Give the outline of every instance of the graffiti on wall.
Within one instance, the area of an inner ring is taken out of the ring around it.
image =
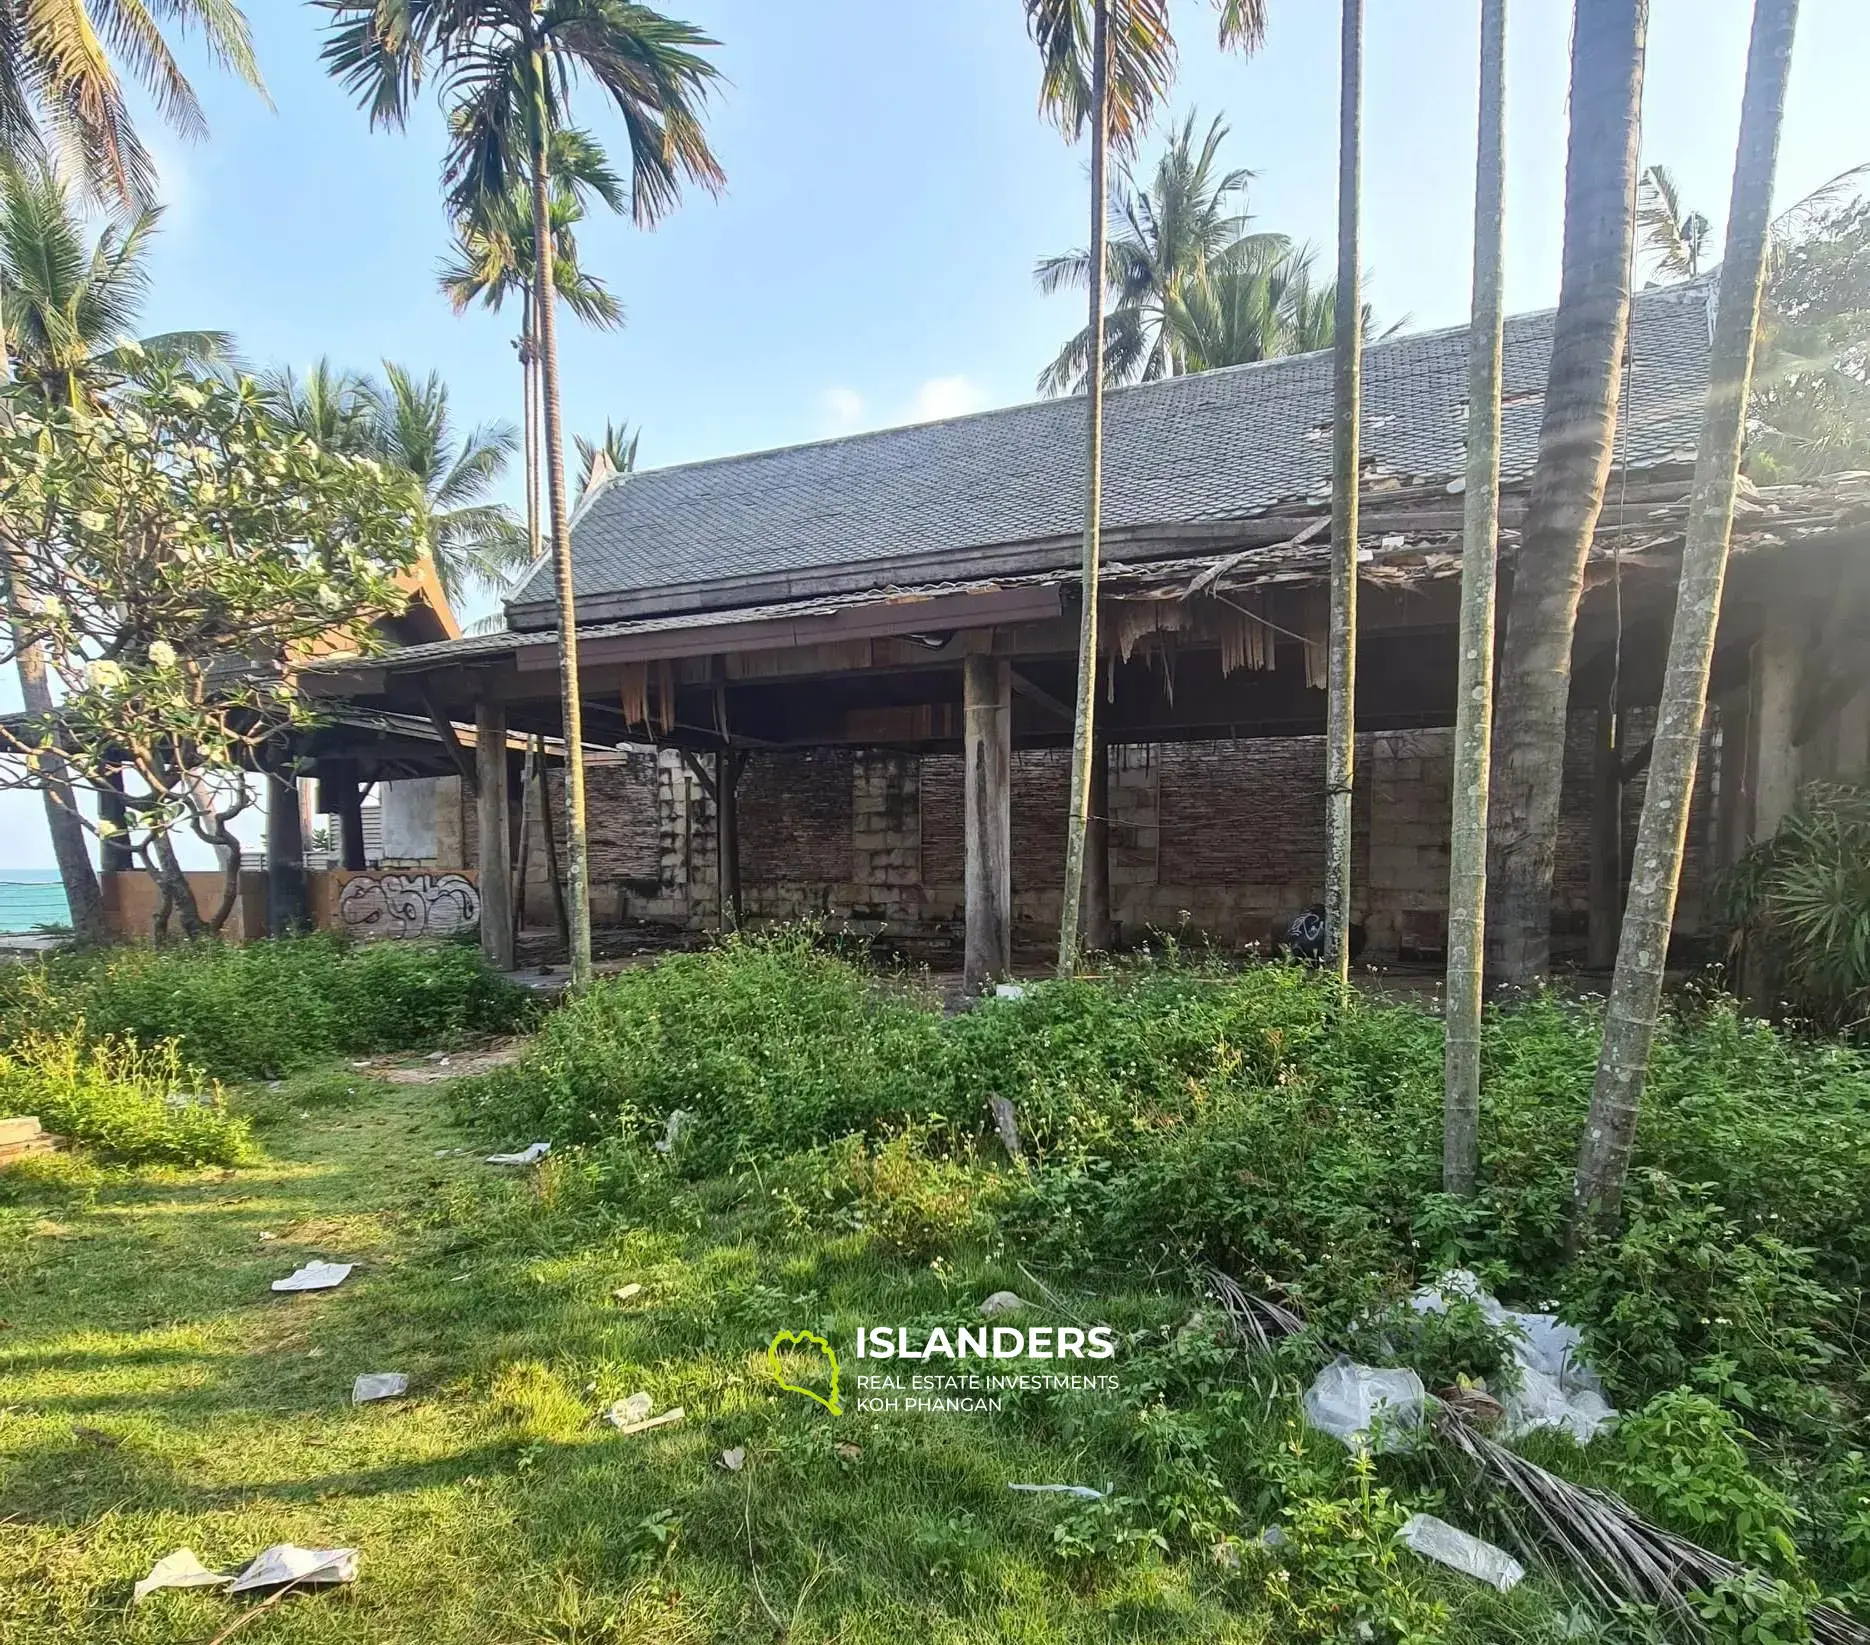
[[[460,873],[389,873],[352,877],[344,885],[338,899],[338,918],[343,931],[354,937],[393,936],[397,937],[446,936],[477,925],[481,905],[476,885]]]

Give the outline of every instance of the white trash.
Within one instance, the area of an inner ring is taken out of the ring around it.
[[[549,1154],[552,1146],[549,1141],[535,1142],[520,1152],[495,1154],[487,1157],[486,1163],[493,1165],[510,1166],[529,1166],[535,1164]]]
[[[666,1117],[664,1136],[654,1144],[655,1150],[665,1155],[672,1153],[697,1116],[693,1112],[677,1108]]]
[[[614,1427],[621,1429],[632,1427],[648,1419],[654,1409],[653,1398],[645,1392],[637,1392],[625,1399],[614,1402],[604,1413],[604,1420]]]
[[[353,1272],[354,1265],[315,1261],[305,1265],[286,1278],[272,1282],[271,1289],[275,1292],[298,1292],[328,1289],[340,1284]]]
[[[267,1549],[254,1559],[233,1582],[229,1592],[234,1594],[291,1584],[301,1586],[340,1584],[355,1581],[358,1572],[359,1554],[355,1549],[310,1549],[291,1544],[278,1544]]]
[[[400,1397],[408,1392],[409,1376],[399,1372],[362,1373],[355,1379],[352,1395],[353,1405]]]
[[[149,1593],[163,1589],[184,1589],[225,1586],[234,1580],[232,1575],[206,1569],[192,1549],[182,1548],[159,1560],[152,1568],[146,1577],[136,1583],[133,1590],[133,1603],[142,1601]]]
[[[1026,991],[1025,986],[1015,983],[1003,982],[995,985],[994,996],[999,999],[1016,1001],[1024,998]]]
[[[1302,1399],[1306,1420],[1355,1451],[1367,1447],[1373,1430],[1380,1429],[1378,1449],[1386,1452],[1405,1449],[1409,1436],[1423,1424],[1427,1395],[1418,1373],[1406,1368],[1374,1368],[1357,1364],[1343,1355],[1321,1371]]]
[[[1523,1579],[1525,1572],[1522,1565],[1503,1550],[1428,1514],[1415,1514],[1400,1528],[1399,1539],[1416,1553],[1472,1577],[1506,1594]]]
[[[1503,1396],[1502,1436],[1511,1440],[1533,1431],[1548,1430],[1567,1432],[1579,1445],[1586,1445],[1614,1419],[1615,1412],[1599,1392],[1583,1388],[1568,1392],[1558,1381],[1523,1362],[1519,1365],[1519,1386]]]
[[[1102,1500],[1106,1493],[1088,1486],[1065,1484],[1041,1484],[1009,1483],[1008,1490],[1015,1492],[1037,1494],[1056,1494],[1067,1495],[1083,1500],[1091,1501]]]

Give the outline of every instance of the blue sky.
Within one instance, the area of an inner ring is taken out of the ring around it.
[[[609,220],[585,225],[581,256],[627,303],[630,324],[615,335],[560,328],[567,429],[595,433],[609,417],[644,427],[641,461],[656,466],[1029,399],[1037,373],[1080,318],[1078,297],[1040,298],[1030,276],[1037,258],[1084,242],[1084,159],[1035,115],[1036,65],[1017,0],[672,0],[669,8],[713,33],[726,79],[709,125],[730,182],[719,201],[698,194],[652,234]],[[374,132],[317,62],[321,13],[291,0],[249,3],[274,110],[190,55],[212,136],[194,147],[154,134],[169,211],[157,248],[147,330],[209,326],[232,331],[253,363],[304,365],[321,355],[364,369],[384,357],[445,374],[464,420],[518,419],[512,314],[454,316],[434,284],[448,229],[437,191],[440,118],[427,106],[406,134]],[[1477,0],[1367,0],[1366,263],[1378,316],[1423,327],[1463,323],[1469,303]],[[1214,49],[1208,5],[1181,0],[1182,72],[1168,112],[1226,113],[1231,161],[1259,172],[1250,203],[1258,225],[1316,243],[1328,263],[1335,220],[1337,7],[1326,0],[1273,0],[1269,41],[1252,62]],[[1721,223],[1728,192],[1750,8],[1746,0],[1653,0],[1643,150],[1676,170],[1688,201]],[[1561,232],[1569,3],[1519,0],[1511,7],[1508,296],[1516,310],[1555,302]],[[1860,0],[1804,0],[1781,166],[1781,198],[1790,201],[1870,152],[1870,9]],[[0,864],[50,863],[35,796],[0,795]],[[588,90],[581,118],[604,139],[616,131]]]

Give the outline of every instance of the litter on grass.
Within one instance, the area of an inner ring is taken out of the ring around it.
[[[678,1145],[682,1137],[697,1117],[689,1110],[679,1108],[668,1114],[663,1137],[654,1144],[656,1152],[669,1155]]]
[[[620,1429],[640,1423],[649,1417],[654,1408],[652,1396],[640,1391],[624,1399],[615,1402],[604,1412],[604,1420]]]
[[[1615,1411],[1604,1396],[1602,1382],[1583,1356],[1581,1331],[1550,1314],[1510,1310],[1502,1306],[1471,1271],[1458,1269],[1445,1273],[1437,1284],[1420,1288],[1409,1301],[1418,1314],[1445,1313],[1454,1301],[1474,1302],[1483,1318],[1506,1333],[1519,1374],[1520,1387],[1502,1396],[1501,1434],[1510,1439],[1538,1429],[1567,1432],[1579,1445],[1588,1444],[1614,1417]]]
[[[1066,1495],[1089,1501],[1103,1500],[1105,1492],[1084,1485],[1058,1484],[1010,1483],[1008,1489],[1014,1492],[1037,1494],[1055,1494]]]
[[[1335,1437],[1352,1450],[1367,1450],[1375,1433],[1377,1450],[1387,1452],[1403,1449],[1423,1421],[1428,1396],[1417,1372],[1404,1368],[1376,1368],[1360,1365],[1341,1355],[1321,1371],[1303,1397],[1303,1412],[1311,1425]]]
[[[685,1412],[683,1408],[678,1406],[658,1415],[635,1422],[616,1424],[620,1434],[631,1435],[678,1424],[684,1420]]]
[[[538,1141],[519,1152],[495,1154],[487,1157],[486,1163],[493,1165],[510,1166],[529,1166],[544,1158],[550,1152],[552,1144],[548,1141]]]
[[[298,1292],[328,1289],[340,1284],[353,1272],[354,1264],[314,1261],[304,1265],[286,1278],[272,1282],[271,1289],[275,1292]]]
[[[622,1303],[627,1302],[642,1293],[644,1288],[642,1284],[637,1282],[632,1282],[614,1290],[611,1294],[613,1300]]]
[[[1405,1522],[1398,1534],[1400,1540],[1418,1554],[1495,1587],[1501,1593],[1509,1592],[1525,1575],[1523,1566],[1505,1551],[1434,1516],[1417,1513]]]
[[[353,1405],[400,1397],[408,1392],[409,1376],[399,1372],[362,1373],[355,1379],[352,1395]]]
[[[744,1447],[735,1447],[722,1452],[718,1459],[719,1465],[727,1471],[737,1473],[745,1467],[746,1453]]]
[[[144,1578],[136,1583],[133,1590],[133,1603],[140,1602],[150,1593],[163,1589],[185,1589],[225,1586],[234,1580],[230,1574],[212,1571],[204,1567],[192,1549],[182,1548],[159,1560]]]
[[[299,1586],[343,1584],[356,1580],[360,1555],[353,1549],[309,1549],[284,1542],[270,1547],[255,1558],[234,1581],[228,1593],[236,1594],[291,1584]]]

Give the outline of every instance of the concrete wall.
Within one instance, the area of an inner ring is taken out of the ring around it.
[[[141,871],[100,873],[99,883],[107,929],[113,938],[137,943],[153,941],[155,915],[160,902],[160,890],[148,874]],[[229,941],[252,941],[266,934],[267,886],[265,873],[244,869],[240,876],[240,893],[223,932]],[[220,871],[194,871],[185,876],[204,919],[211,918],[218,907],[225,883]],[[182,928],[172,918],[169,933],[179,938]]]

